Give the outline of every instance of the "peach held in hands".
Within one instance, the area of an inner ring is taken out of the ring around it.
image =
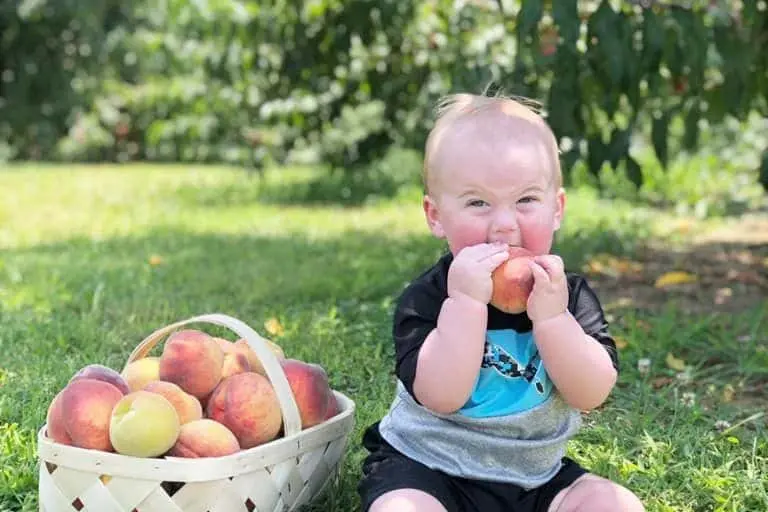
[[[490,304],[503,312],[516,314],[525,311],[527,307],[527,301],[533,287],[534,281],[533,275],[529,265],[534,256],[530,251],[520,247],[508,247],[509,258],[492,272],[493,290]]]
[[[162,395],[173,405],[179,417],[180,424],[183,425],[191,421],[197,420],[203,417],[202,407],[200,401],[195,397],[185,392],[178,386],[170,382],[162,381],[153,381],[146,385],[144,390]]]
[[[90,364],[79,370],[70,380],[70,382],[82,378],[87,378],[104,381],[113,385],[119,389],[124,394],[128,394],[130,389],[126,381],[120,373],[113,369],[99,364]]]
[[[207,397],[221,381],[224,353],[218,343],[209,335],[201,331],[189,329],[179,331],[171,335],[165,344],[164,349],[160,357],[159,372],[160,380],[171,382],[176,384],[186,392],[200,399]]]
[[[159,380],[159,357],[146,357],[131,362],[124,368],[121,374],[129,386],[130,391],[137,391],[142,389],[150,382]]]
[[[80,378],[71,382],[56,395],[49,407],[47,418],[47,428],[48,436],[56,442],[83,448],[112,451],[113,447],[110,441],[109,427],[111,414],[114,406],[125,396],[116,386],[103,381],[85,378]]]
[[[167,454],[171,456],[192,458],[225,456],[235,453],[241,449],[236,438],[230,430],[219,422],[209,419],[199,419],[182,425],[177,441]]]
[[[174,407],[166,398],[159,394],[147,391],[140,390],[124,396],[115,406],[111,414],[110,429],[110,438],[116,452],[124,455],[140,457],[153,457],[161,455],[166,452],[176,443],[180,430],[179,417]]]
[[[303,428],[308,428],[323,422],[329,416],[329,409],[337,405],[329,384],[326,372],[320,365],[309,363],[294,359],[287,359],[280,362],[289,383],[299,409]]]
[[[243,449],[251,448],[275,439],[282,428],[282,414],[280,404],[274,389],[267,378],[254,372],[235,374],[223,380],[210,396],[206,407],[207,417],[224,425],[234,434]]]

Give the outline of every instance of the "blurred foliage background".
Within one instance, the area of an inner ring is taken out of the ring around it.
[[[225,163],[257,170],[276,165],[319,164],[363,190],[395,189],[402,180],[413,179],[421,150],[436,99],[447,92],[496,90],[537,99],[561,142],[564,169],[569,177],[619,176],[635,186],[669,178],[652,169],[667,169],[671,157],[686,152],[718,156],[730,148],[748,169],[749,179],[768,188],[768,12],[765,0],[648,1],[456,0],[250,0],[3,0],[0,4],[0,160],[206,162]],[[643,147],[658,163],[648,168]]]

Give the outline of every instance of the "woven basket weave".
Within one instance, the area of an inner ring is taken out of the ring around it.
[[[262,512],[291,511],[311,502],[337,474],[345,453],[349,435],[354,426],[355,403],[339,391],[334,391],[340,411],[334,418],[302,431],[298,408],[282,368],[262,337],[240,320],[221,314],[210,314],[195,317],[166,326],[154,332],[139,344],[130,356],[126,364],[146,356],[161,339],[181,327],[193,323],[209,323],[229,328],[247,341],[261,361],[278,397],[282,411],[284,436],[268,443],[223,457],[192,459],[171,457],[155,458],[139,458],[57,444],[47,437],[45,424],[38,433],[39,481],[40,510],[48,512],[80,511],[99,512]]]

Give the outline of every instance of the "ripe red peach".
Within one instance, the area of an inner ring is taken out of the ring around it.
[[[211,336],[201,331],[189,329],[175,332],[166,342],[159,363],[159,376],[161,380],[176,384],[183,390],[199,399],[206,398],[221,381],[224,353],[216,341]]]
[[[515,314],[527,310],[527,301],[533,287],[534,279],[529,264],[533,257],[533,253],[521,247],[509,247],[509,258],[492,272],[493,291],[490,304],[502,311]]]

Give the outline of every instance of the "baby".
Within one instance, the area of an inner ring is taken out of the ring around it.
[[[565,271],[561,258],[549,252],[564,215],[565,202],[556,138],[544,120],[525,104],[510,98],[457,94],[441,102],[436,123],[427,140],[424,167],[425,196],[422,204],[430,232],[446,241],[449,251],[405,289],[396,305],[393,330],[398,381],[395,398],[384,418],[367,429],[362,442],[369,452],[359,487],[363,511],[594,512],[644,511],[640,500],[624,487],[589,472],[565,456],[567,442],[578,430],[581,412],[601,405],[617,380],[618,357],[599,300],[582,276]],[[524,313],[507,314],[489,304],[493,289],[491,273],[508,258],[509,246],[523,247],[535,255],[530,265],[535,281]]]

